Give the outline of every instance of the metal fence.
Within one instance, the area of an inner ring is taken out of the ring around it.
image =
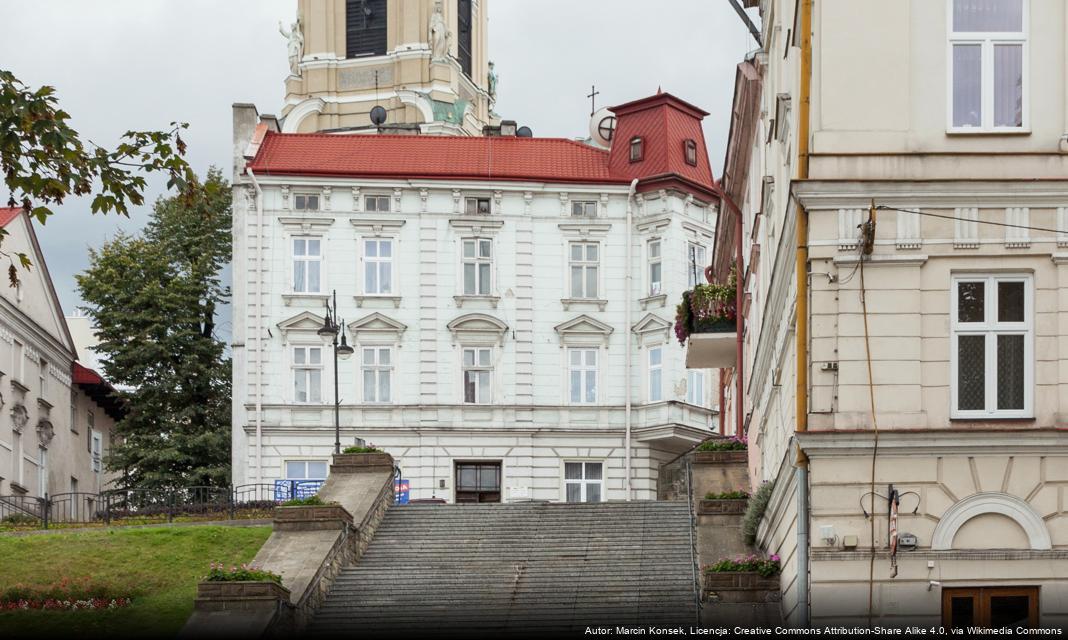
[[[323,484],[322,480],[280,480],[275,482],[221,487],[201,486],[172,489],[119,489],[96,493],[61,493],[40,497],[21,495],[0,495],[0,529],[23,528],[43,528],[71,526],[159,523],[181,521],[255,519],[272,517],[275,507],[287,500],[315,495]]]

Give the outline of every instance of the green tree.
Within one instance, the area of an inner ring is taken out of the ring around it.
[[[91,207],[93,213],[114,211],[128,216],[128,205],[143,205],[147,174],[159,172],[168,174],[167,187],[182,191],[196,178],[183,156],[187,148],[179,135],[187,124],[173,123],[168,131],[127,131],[113,151],[84,140],[68,125],[69,115],[59,107],[54,88],[46,86],[31,90],[8,71],[0,69],[0,169],[8,192],[7,207],[20,206],[43,224],[52,213],[51,206],[62,203],[67,196],[93,196]],[[22,253],[11,254],[0,249],[0,255],[9,260],[8,277],[13,287],[19,281],[16,260],[25,268],[31,267],[30,258]],[[0,246],[7,232],[0,228]]]
[[[190,182],[184,195],[158,199],[145,229],[140,235],[119,235],[99,249],[90,251],[90,267],[76,279],[101,341],[98,350],[107,379],[123,387],[129,413],[116,425],[123,442],[113,447],[107,463],[110,469],[122,472],[125,487],[160,488],[195,485],[226,485],[230,477],[230,362],[223,343],[215,335],[216,311],[230,296],[219,274],[231,258],[231,191],[219,169],[212,168],[203,183]]]

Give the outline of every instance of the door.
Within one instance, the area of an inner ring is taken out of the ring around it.
[[[943,623],[946,628],[964,629],[970,626],[998,629],[1022,627],[1035,628],[1039,624],[1038,597],[1038,587],[1008,587],[994,588],[976,587],[974,588],[948,588],[943,590],[942,603]]]
[[[456,462],[455,469],[456,503],[501,503],[501,461],[488,462],[480,461],[478,462]]]

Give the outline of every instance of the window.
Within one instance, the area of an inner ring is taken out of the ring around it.
[[[392,293],[393,239],[369,239],[364,241],[364,293],[370,295],[387,295]]]
[[[571,213],[573,217],[589,217],[593,218],[597,217],[598,209],[598,201],[571,201]]]
[[[38,454],[38,496],[45,496],[50,493],[48,465],[48,449],[39,445]]]
[[[293,291],[297,293],[321,293],[322,243],[320,238],[293,238]]]
[[[491,287],[492,255],[492,240],[484,238],[463,239],[463,295],[490,295]]]
[[[663,398],[662,388],[663,366],[663,346],[657,346],[649,349],[648,354],[648,402],[660,402]]]
[[[692,243],[688,243],[688,288],[693,289],[697,284],[705,281],[704,275],[707,264],[707,250],[704,246]]]
[[[101,433],[96,431],[91,431],[91,449],[92,471],[99,474],[103,468],[102,463],[103,445],[103,438]]]
[[[87,423],[86,421],[88,435],[87,446],[88,452],[93,453],[93,443],[95,424],[95,413],[89,410],[87,413]]]
[[[390,212],[390,197],[385,195],[367,195],[364,201],[365,207],[365,211],[370,212]]]
[[[499,503],[501,499],[501,462],[496,460],[491,462],[457,462],[455,466],[455,479],[456,487],[455,502],[459,504],[468,503]]]
[[[662,267],[661,240],[658,239],[648,242],[648,266],[649,288],[649,295],[654,296],[662,293]]]
[[[689,369],[687,372],[687,395],[686,400],[689,404],[702,407],[705,407],[705,374],[704,370],[699,370]]]
[[[942,618],[944,627],[948,629],[970,629],[976,627],[999,629],[1034,628],[1039,626],[1038,587],[969,587],[967,588],[942,588]]]
[[[469,215],[489,215],[491,212],[491,200],[487,197],[470,197],[465,199],[465,213]]]
[[[691,139],[684,140],[684,152],[685,162],[690,165],[695,166],[697,165],[697,146],[695,141]]]
[[[78,479],[72,475],[70,478],[70,493],[78,493]]]
[[[45,400],[47,388],[48,368],[47,362],[42,356],[39,360],[39,397]]]
[[[463,369],[464,403],[488,404],[491,399],[492,348],[463,348]]]
[[[13,341],[12,358],[12,378],[19,382],[24,382],[24,362],[25,356],[23,344],[17,340]]]
[[[363,401],[369,403],[391,403],[392,357],[392,349],[388,347],[367,347],[362,349],[363,355],[362,369],[363,373]]]
[[[294,210],[303,211],[319,211],[319,194],[312,194],[298,193],[294,195]]]
[[[77,422],[77,414],[76,403],[77,395],[74,393],[72,393],[72,401],[70,407],[70,428],[71,432],[76,434],[78,433]]]
[[[346,57],[351,58],[380,55],[385,55],[387,44],[387,0],[347,0],[346,7]]]
[[[565,462],[564,467],[565,496],[566,502],[601,502],[603,493],[603,462]]]
[[[595,243],[574,242],[569,244],[570,276],[570,298],[597,298],[598,294],[599,245]]]
[[[631,139],[629,146],[629,158],[630,162],[637,162],[643,160],[643,139],[640,137],[635,137]]]
[[[298,346],[293,348],[294,401],[298,403],[321,403],[322,355],[322,347]]]
[[[573,348],[568,350],[569,366],[569,398],[571,404],[595,404],[597,400],[597,349],[587,348]]]
[[[473,0],[458,0],[457,8],[458,12],[457,16],[458,36],[457,40],[458,58],[461,68],[466,75],[471,79],[473,66],[472,46],[473,16]]]
[[[954,277],[952,308],[952,339],[951,352],[953,417],[958,418],[1023,418],[1032,416],[1033,336],[1033,298],[1031,277],[1026,275],[1003,275],[989,276],[959,275]]]
[[[299,461],[286,461],[285,466],[286,480],[325,480],[327,476],[327,462],[320,460],[301,460]]]
[[[1027,94],[1026,60],[1027,56],[1027,0],[950,0],[951,9],[949,42],[950,52],[950,130],[1010,130],[1024,128]]]

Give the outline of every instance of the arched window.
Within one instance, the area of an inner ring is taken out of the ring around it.
[[[637,162],[643,160],[644,143],[641,137],[636,136],[631,139],[630,144],[630,162]]]
[[[691,139],[684,140],[684,154],[686,163],[693,166],[697,166],[697,146],[695,141]]]

